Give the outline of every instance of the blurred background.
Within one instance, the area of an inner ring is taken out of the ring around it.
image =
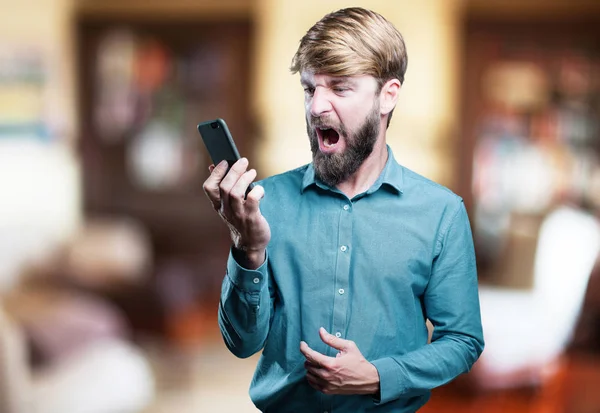
[[[247,390],[258,356],[238,361],[226,351],[215,320],[229,243],[227,231],[211,209],[201,189],[210,162],[196,130],[197,123],[219,117],[226,119],[239,148],[263,178],[310,162],[303,112],[303,90],[288,68],[302,34],[327,12],[354,5],[375,9],[395,24],[405,37],[410,58],[405,83],[387,138],[400,163],[448,187],[464,198],[471,220],[477,250],[486,351],[471,373],[435,391],[425,412],[600,412],[600,227],[600,2],[591,0],[470,0],[372,1],[204,0],[0,0],[0,413],[122,413],[254,412]]]

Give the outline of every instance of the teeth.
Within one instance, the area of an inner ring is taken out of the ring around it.
[[[329,148],[335,146],[335,144],[331,143],[328,136],[323,136],[322,134],[323,138],[323,143],[325,147]],[[318,127],[318,128],[321,132],[325,132],[331,130],[331,128],[323,127]]]

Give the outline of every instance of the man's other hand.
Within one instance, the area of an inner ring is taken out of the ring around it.
[[[342,395],[361,394],[376,394],[379,390],[379,375],[375,366],[365,359],[354,342],[340,338],[328,333],[324,328],[320,328],[319,332],[321,340],[338,351],[336,357],[330,357],[322,354],[312,349],[303,340],[300,345],[300,350],[305,357],[306,378],[312,387],[326,394],[338,394]]]

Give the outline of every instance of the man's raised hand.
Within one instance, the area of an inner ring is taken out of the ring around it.
[[[244,252],[244,266],[250,269],[256,269],[264,262],[266,248],[271,236],[269,225],[259,210],[259,204],[264,195],[264,190],[261,186],[257,185],[245,196],[247,188],[256,177],[257,173],[254,169],[248,170],[248,162],[247,158],[240,158],[227,173],[227,162],[223,161],[216,166],[211,165],[208,170],[212,173],[203,185],[204,191],[216,210],[229,228],[233,244],[236,249]]]

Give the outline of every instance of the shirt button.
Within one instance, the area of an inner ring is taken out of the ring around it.
[[[340,332],[336,332],[335,335],[336,337],[340,338],[341,337],[341,333]]]
[[[257,284],[261,281],[260,280],[258,277],[253,279],[253,283]]]
[[[350,206],[349,208],[349,204],[348,206],[347,204],[343,206],[343,208],[345,211],[349,210]]]
[[[339,294],[342,295],[344,294],[345,290],[342,288],[338,290]]]
[[[341,246],[340,250],[343,252],[345,252],[347,249],[347,247],[345,246]]]

